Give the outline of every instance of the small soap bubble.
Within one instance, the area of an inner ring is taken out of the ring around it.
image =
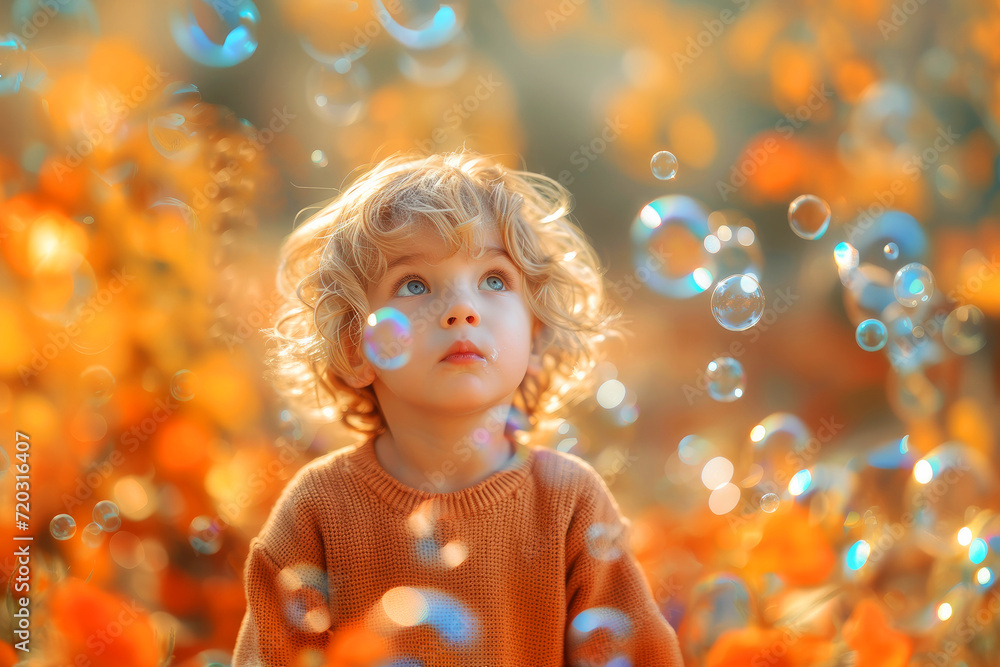
[[[216,523],[208,516],[201,515],[195,517],[191,522],[189,529],[189,541],[196,552],[208,555],[218,552],[222,545],[221,532]]]
[[[834,249],[834,257],[838,268],[846,270],[858,268],[860,262],[860,258],[858,250],[848,242],[839,242]]]
[[[747,329],[757,323],[763,314],[765,302],[763,293],[757,280],[752,276],[744,274],[737,274],[720,281],[713,292],[711,302],[712,313],[718,323],[728,330],[739,331]]]
[[[319,149],[317,149],[311,152],[311,160],[314,165],[321,168],[327,166],[329,162],[327,157],[323,151]]]
[[[813,240],[821,238],[829,226],[832,211],[826,201],[814,195],[806,194],[798,197],[789,204],[788,215],[788,220],[793,232],[800,237],[807,240]]]
[[[461,33],[466,9],[466,0],[452,1],[446,4],[428,0],[408,0],[386,3],[381,0],[374,0],[375,14],[387,33],[402,45],[410,49],[423,50],[439,47],[449,42]]]
[[[760,500],[760,506],[762,510],[767,513],[774,513],[778,508],[780,503],[780,499],[778,495],[774,493],[765,493]]]
[[[728,357],[720,357],[710,362],[707,366],[706,371],[708,382],[708,392],[713,399],[720,402],[732,402],[743,396],[746,383],[745,373],[741,364],[735,359]]]
[[[876,351],[882,349],[885,345],[888,339],[888,334],[886,326],[879,319],[866,319],[858,325],[856,332],[856,341],[861,348],[867,351]]]
[[[893,242],[889,242],[884,246],[883,251],[885,257],[889,260],[896,260],[899,256],[899,248],[897,244]]]
[[[76,524],[74,519],[68,514],[59,514],[52,518],[49,528],[51,535],[58,540],[67,540],[73,537],[76,531]]]
[[[952,311],[947,317],[943,326],[942,339],[945,345],[953,352],[960,355],[970,355],[982,349],[986,343],[986,334],[985,329],[986,319],[984,314],[978,307],[971,305],[963,305]]]
[[[915,307],[921,303],[929,301],[934,292],[934,284],[933,275],[927,267],[917,262],[913,262],[899,269],[895,275],[893,283],[893,289],[896,300],[904,306]]]
[[[186,369],[182,369],[173,375],[170,386],[170,391],[172,396],[179,401],[188,401],[193,399],[195,395],[197,384],[197,377],[195,373]]]
[[[81,538],[82,542],[89,548],[97,548],[103,541],[103,529],[97,522],[89,522],[82,531]]]
[[[384,370],[393,370],[403,367],[411,358],[413,341],[411,325],[407,317],[399,311],[390,307],[384,307],[370,315],[363,334],[364,343],[363,347],[365,356],[373,365]]]
[[[658,180],[668,180],[672,179],[676,176],[678,164],[677,158],[671,152],[665,151],[659,151],[653,155],[650,165],[652,173]]]
[[[155,149],[165,158],[186,161],[198,154],[198,145],[195,140],[195,130],[184,114],[174,111],[170,111],[162,113],[151,114],[148,121],[148,134],[150,142]]]
[[[111,501],[105,500],[97,503],[93,510],[93,516],[94,522],[100,526],[103,531],[108,532],[113,532],[121,527],[120,511],[117,505]]]
[[[219,3],[208,0],[188,0],[186,10],[175,10],[170,16],[170,31],[179,48],[192,60],[211,67],[230,67],[244,61],[254,53],[257,47],[260,16],[258,9],[251,0],[235,0]]]
[[[324,121],[339,126],[348,126],[359,120],[367,108],[368,89],[370,85],[370,79],[367,70],[358,62],[348,72],[340,72],[320,64],[311,67],[306,77],[305,88],[309,107],[314,114]]]
[[[85,395],[90,404],[96,407],[103,405],[109,401],[114,391],[116,381],[114,376],[105,366],[96,365],[86,368],[81,374],[80,382]]]
[[[850,547],[845,558],[845,564],[848,569],[855,571],[859,570],[866,563],[871,552],[870,544],[865,540],[858,540]]]

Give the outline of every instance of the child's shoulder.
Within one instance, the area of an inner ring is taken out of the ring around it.
[[[535,446],[537,460],[536,473],[543,482],[547,482],[554,486],[568,487],[582,492],[593,493],[605,485],[604,480],[591,463],[578,455],[543,446]]]

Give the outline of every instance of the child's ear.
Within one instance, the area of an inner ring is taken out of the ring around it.
[[[374,380],[376,375],[374,369],[368,360],[363,357],[352,356],[351,361],[352,373],[343,379],[350,386],[354,388],[359,389],[369,386]]]

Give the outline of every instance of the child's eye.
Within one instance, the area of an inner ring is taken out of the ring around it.
[[[420,279],[411,277],[405,279],[398,289],[396,291],[395,296],[404,296],[406,295],[398,293],[404,288],[409,289],[411,285],[415,284],[422,286],[422,292],[419,288],[413,295],[421,295],[426,291],[426,287]]]
[[[499,291],[506,288],[511,282],[509,275],[505,271],[499,270],[494,270],[484,281],[492,291]]]

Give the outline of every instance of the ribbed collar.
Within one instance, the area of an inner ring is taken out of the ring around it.
[[[536,448],[519,443],[513,444],[515,454],[504,467],[473,486],[449,493],[431,493],[405,485],[385,471],[376,457],[373,436],[358,444],[349,455],[350,462],[367,485],[394,510],[408,514],[414,511],[422,502],[432,499],[439,503],[439,508],[455,516],[470,515],[488,508],[512,494],[529,477],[535,462]]]

